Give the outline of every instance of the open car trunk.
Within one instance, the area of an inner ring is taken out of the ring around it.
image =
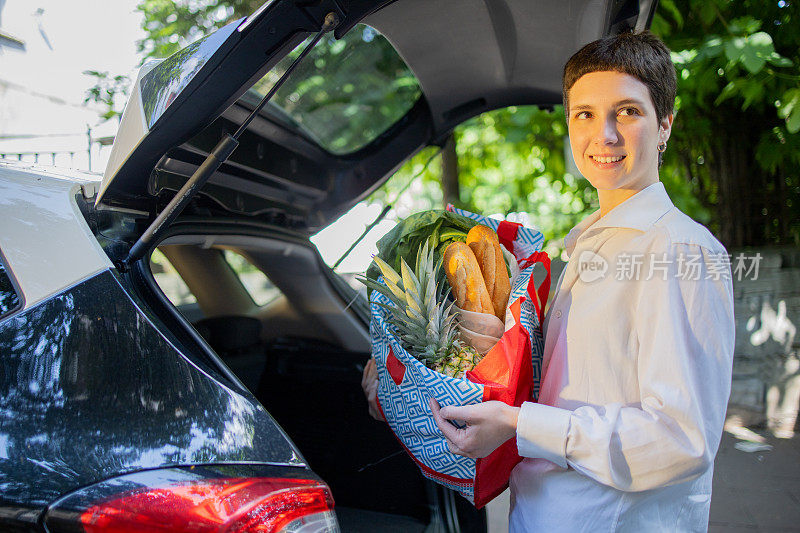
[[[368,415],[366,403],[360,386],[361,370],[370,354],[349,352],[320,341],[298,338],[287,338],[274,340],[265,347],[266,367],[257,391],[258,398],[302,451],[314,471],[329,483],[337,503],[337,513],[344,531],[375,531],[379,523],[382,531],[423,531],[430,518],[426,485],[417,468],[399,445],[387,426],[374,420]],[[356,510],[371,511],[362,515]]]
[[[193,233],[197,226],[177,224],[172,236],[163,241],[158,249],[196,297],[197,303],[177,305],[184,317],[271,414],[296,445],[311,468],[331,486],[342,531],[412,532],[417,531],[486,531],[485,511],[476,511],[466,500],[425,479],[386,425],[371,418],[361,387],[362,370],[370,355],[365,299],[327,268],[311,243],[302,237],[269,235],[254,230],[249,234],[226,234],[224,223],[215,235]],[[259,306],[250,298],[235,269],[229,264],[231,252],[246,259],[249,264],[265,274],[277,295],[269,303]],[[165,267],[153,265],[156,273],[149,290],[169,292],[161,274]],[[205,221],[203,232],[215,231]]]

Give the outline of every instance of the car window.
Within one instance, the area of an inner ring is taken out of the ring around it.
[[[244,287],[258,307],[263,306],[271,302],[281,295],[280,290],[272,284],[265,274],[250,262],[247,258],[240,254],[231,250],[225,249],[223,252],[224,258],[234,271]]]
[[[268,103],[268,112],[290,122],[325,149],[335,154],[351,153],[371,142],[409,111],[421,94],[420,86],[412,72],[385,37],[370,26],[359,24],[337,41],[331,34],[325,35]],[[270,89],[309,42],[310,38],[284,58],[246,93],[242,100],[256,104]]]
[[[10,313],[19,308],[21,304],[21,300],[1,259],[0,262],[0,317]]]
[[[151,270],[158,285],[169,300],[177,307],[184,305],[196,303],[196,299],[174,267],[160,250],[156,250],[151,256]]]
[[[144,76],[141,82],[141,94],[143,108],[148,127],[151,128],[169,106],[202,68],[208,60],[234,31],[241,21],[236,21],[182,49],[160,63]]]

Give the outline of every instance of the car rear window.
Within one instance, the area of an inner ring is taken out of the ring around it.
[[[419,83],[411,71],[386,38],[370,26],[359,24],[337,41],[331,34],[325,35],[268,103],[267,112],[289,122],[328,151],[337,154],[351,153],[365,146],[375,139],[409,111],[422,94]],[[254,104],[261,100],[309,42],[309,38],[284,58],[245,94],[243,101]]]
[[[258,306],[264,306],[276,299],[283,293],[269,280],[265,274],[250,262],[247,258],[240,254],[228,249],[224,249],[223,254],[226,261],[234,271],[247,292]]]
[[[163,253],[157,249],[151,256],[151,270],[156,281],[166,297],[177,307],[196,303],[196,299],[175,268]]]
[[[2,260],[0,260],[0,317],[7,315],[17,309],[21,306],[21,298],[17,292]]]

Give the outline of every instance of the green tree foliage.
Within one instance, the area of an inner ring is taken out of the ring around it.
[[[95,85],[88,89],[83,103],[93,102],[105,106],[105,111],[100,115],[103,120],[121,116],[122,101],[127,99],[129,88],[131,81],[129,77],[124,75],[118,75],[112,76],[109,72],[105,71],[88,70],[83,72],[83,74],[92,78],[95,80]]]
[[[358,25],[337,41],[330,33],[324,36],[279,89],[270,101],[271,110],[283,116],[302,128],[324,148],[336,154],[350,153],[366,145],[402,117],[416,102],[421,92],[416,79],[388,41],[373,29],[364,25]],[[282,60],[250,90],[250,94],[258,101],[265,96],[310,41],[310,37]]]
[[[662,175],[689,185],[689,191],[698,201],[706,219],[724,243],[730,246],[800,243],[800,75],[800,11],[792,0],[662,0],[652,28],[671,47],[678,76],[678,111]]]
[[[481,115],[458,127],[456,137],[463,185],[462,202],[469,209],[487,213],[527,213],[531,223],[541,229],[547,241],[560,245],[559,240],[592,209],[597,207],[596,192],[574,167],[569,168],[565,150],[569,151],[566,125],[563,110],[560,106],[550,111],[533,106],[505,108]]]
[[[563,109],[546,110],[533,106],[505,108],[485,113],[458,126],[455,131],[458,159],[461,199],[457,206],[485,214],[518,214],[515,218],[538,227],[544,234],[549,253],[558,254],[561,250],[561,238],[590,211],[597,208],[596,192],[574,167],[570,168],[565,155],[566,126]],[[432,148],[424,150],[406,163],[391,180],[373,195],[373,199],[392,202],[414,176],[420,182],[407,197],[399,214],[403,216],[418,210],[441,206],[442,198],[440,189],[441,167],[437,164],[424,165],[436,152]]]
[[[182,48],[232,21],[246,16],[257,10],[266,0],[141,0],[136,9],[143,14],[143,27],[147,36],[137,43],[138,50],[144,53],[146,57],[159,58],[167,57]]]

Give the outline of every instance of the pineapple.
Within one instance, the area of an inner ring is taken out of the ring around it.
[[[450,351],[446,357],[434,363],[431,368],[435,371],[448,376],[460,378],[464,376],[466,372],[473,369],[483,357],[471,345],[458,341],[461,347],[455,346]]]
[[[359,279],[369,287],[387,296],[393,305],[387,307],[391,313],[389,321],[395,328],[403,346],[413,355],[433,370],[452,377],[461,377],[475,366],[481,357],[475,349],[457,338],[457,312],[453,303],[447,304],[445,291],[441,290],[442,282],[437,281],[437,273],[441,267],[441,261],[434,263],[434,252],[425,241],[417,256],[414,272],[402,258],[400,275],[384,261],[376,256],[374,260],[382,272],[386,286],[364,277]]]

